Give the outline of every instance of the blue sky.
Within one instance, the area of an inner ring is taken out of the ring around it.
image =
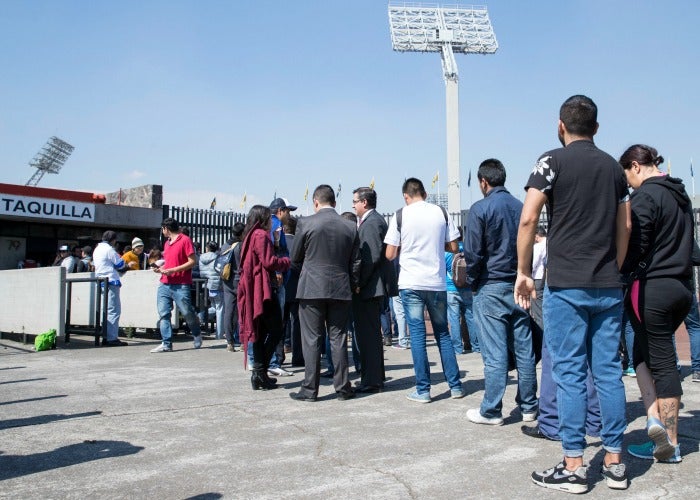
[[[402,204],[400,189],[405,176],[421,177],[429,191],[432,177],[439,171],[441,192],[446,192],[445,139],[445,91],[439,55],[391,51],[386,0],[93,1],[5,0],[0,5],[0,182],[24,184],[34,171],[26,165],[52,134],[76,146],[60,175],[46,175],[39,186],[105,192],[146,184],[163,184],[165,203],[205,208],[216,195],[218,209],[238,209],[245,192],[249,203],[269,203],[276,192],[305,211],[304,190],[322,183],[343,186],[338,205],[350,210],[351,189],[375,181],[381,212],[393,211]],[[692,193],[689,164],[692,156],[700,166],[699,136],[700,1],[595,0],[541,1],[491,0],[486,4],[500,47],[496,55],[459,55],[462,208],[481,198],[476,181],[467,189],[466,178],[484,158],[499,157],[508,169],[507,187],[522,200],[525,180],[540,153],[557,146],[556,125],[560,103],[572,94],[588,94],[599,105],[598,145],[617,158],[627,146],[640,142],[655,146]]]

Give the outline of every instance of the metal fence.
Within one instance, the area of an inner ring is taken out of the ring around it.
[[[246,219],[246,214],[229,211],[220,211],[200,209],[163,205],[163,218],[171,217],[177,220],[181,227],[188,229],[189,235],[193,242],[198,242],[204,245],[210,241],[214,241],[221,245],[231,236],[231,228],[237,222],[245,223]]]

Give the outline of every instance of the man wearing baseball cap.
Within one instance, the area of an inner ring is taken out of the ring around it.
[[[270,234],[275,250],[276,256],[289,256],[289,251],[283,229],[283,225],[289,220],[291,212],[297,210],[297,207],[288,204],[286,198],[275,198],[271,203],[269,207],[271,211],[271,227]],[[293,373],[283,369],[281,365],[284,359],[283,344],[284,333],[286,326],[286,318],[283,318],[282,333],[279,337],[281,339],[271,360],[268,370],[269,376],[291,376]],[[279,305],[281,311],[284,311],[286,297],[284,285],[287,281],[291,272],[287,271],[286,273],[276,273],[277,279],[273,283],[273,291],[276,295]]]
[[[71,273],[76,272],[77,266],[77,260],[73,255],[71,251],[71,247],[68,245],[63,245],[59,247],[59,256],[58,261],[60,266],[66,268],[66,273]]]

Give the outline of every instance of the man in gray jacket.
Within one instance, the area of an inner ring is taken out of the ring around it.
[[[351,307],[352,292],[358,285],[360,262],[358,233],[353,223],[342,218],[335,210],[335,193],[330,185],[319,185],[313,193],[314,215],[300,219],[291,254],[292,267],[301,268],[296,298],[300,301],[300,315],[302,346],[305,363],[305,376],[299,392],[290,394],[290,398],[301,401],[315,401],[318,394],[320,370],[320,353],[326,330],[330,339],[332,360],[335,368],[333,383],[339,398],[344,400],[355,397],[348,376],[347,343],[347,325]]]

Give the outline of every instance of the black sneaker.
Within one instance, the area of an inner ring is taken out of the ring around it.
[[[607,486],[612,489],[628,489],[628,481],[625,464],[619,463],[612,463],[606,467],[603,463],[601,471],[603,476],[606,480]]]
[[[535,484],[548,488],[571,493],[579,494],[586,493],[588,490],[586,466],[582,466],[573,471],[567,471],[564,460],[555,466],[540,473],[536,471],[532,473],[532,479]]]

